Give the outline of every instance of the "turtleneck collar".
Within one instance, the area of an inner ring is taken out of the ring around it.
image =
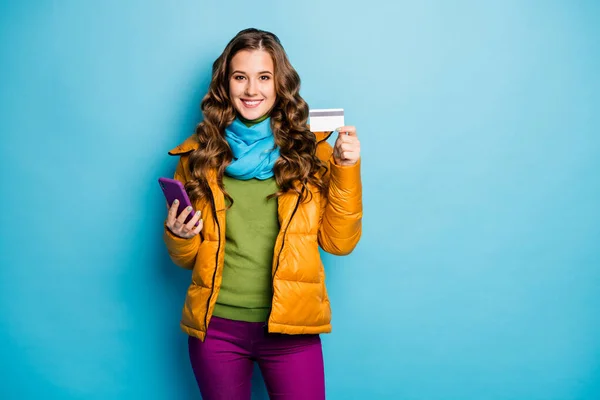
[[[263,116],[253,120],[248,120],[246,119],[238,113],[238,117],[247,127],[251,127],[265,120],[270,116],[268,113]]]

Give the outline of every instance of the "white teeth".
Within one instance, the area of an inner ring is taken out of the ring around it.
[[[261,102],[259,101],[242,101],[246,104],[250,106],[258,105]]]

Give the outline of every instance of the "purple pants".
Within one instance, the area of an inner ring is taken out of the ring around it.
[[[189,353],[192,366],[203,400],[251,400],[251,383],[254,361],[257,362],[263,376],[270,399],[287,400],[318,400],[325,399],[324,369],[321,342],[319,335],[288,335],[267,333],[262,322],[256,323],[237,321],[212,317],[204,343],[195,337],[189,337]]]

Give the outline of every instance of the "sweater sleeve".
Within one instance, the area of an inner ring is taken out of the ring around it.
[[[182,238],[175,235],[168,229],[165,221],[163,238],[169,255],[172,261],[179,266],[186,269],[193,269],[195,263],[196,257],[201,240],[200,234],[188,239]],[[185,184],[186,181],[183,160],[182,156],[179,161],[173,178]]]

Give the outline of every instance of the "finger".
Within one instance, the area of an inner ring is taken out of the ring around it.
[[[190,231],[186,231],[182,230],[180,236],[183,238],[188,239],[192,237],[194,235],[190,233],[192,232]]]
[[[336,144],[342,142],[348,138],[344,133],[340,132],[339,134],[338,132],[338,136],[336,140]]]
[[[342,151],[341,146],[341,144],[334,147],[333,152],[334,157],[340,158],[342,156],[340,156]]]
[[[360,143],[356,137],[347,136],[345,135],[341,135],[334,145],[334,148],[339,150],[340,149],[346,149],[347,146],[355,147],[359,146]]]
[[[341,153],[342,159],[347,161],[352,159],[353,153],[349,151],[345,151]]]
[[[180,232],[183,225],[180,221],[176,220],[172,222],[171,226],[172,230],[177,231],[175,232]]]
[[[357,135],[357,131],[355,126],[344,126],[337,128],[336,131],[342,133],[346,133],[347,135],[356,137]]]
[[[183,224],[188,216],[192,210],[192,206],[188,206],[180,213],[176,220],[180,223]]]
[[[342,143],[343,142],[340,141],[336,142],[333,149],[333,153],[338,155],[341,150]]]
[[[342,150],[339,152],[339,156],[340,158],[345,159],[349,156],[356,155],[354,154],[359,154],[356,150],[352,149],[347,149],[349,150]]]
[[[343,133],[339,133],[338,140],[342,143],[358,143],[360,142],[357,136],[353,136],[347,135]]]
[[[344,161],[356,161],[358,160],[360,156],[359,153],[352,151],[345,151],[347,152],[342,152],[341,157]]]
[[[347,136],[343,133],[339,133],[338,137],[335,143],[336,146],[339,146],[344,143],[348,141],[346,140],[350,137],[348,136]]]
[[[201,212],[198,210],[193,216],[187,224],[185,224],[185,228],[189,230],[190,231],[194,230],[194,228],[196,224],[200,218]]]
[[[172,222],[176,219],[179,202],[178,200],[174,200],[172,205],[170,206],[168,214],[167,219]]]
[[[358,151],[360,150],[360,146],[358,144],[354,143],[342,143],[340,146],[340,150],[343,151]]]
[[[203,220],[199,220],[198,222],[198,226],[193,229],[192,231],[194,235],[196,235],[200,233],[202,231],[203,227]]]

